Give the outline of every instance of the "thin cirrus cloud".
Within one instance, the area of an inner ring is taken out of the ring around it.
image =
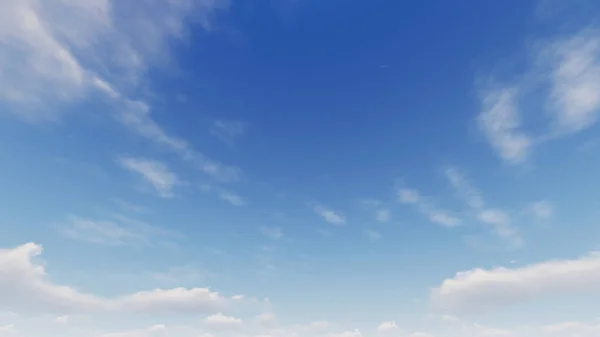
[[[448,167],[443,171],[452,188],[456,191],[457,196],[467,205],[471,214],[474,215],[475,219],[491,227],[493,232],[500,237],[508,241],[511,246],[518,247],[523,245],[523,239],[512,224],[513,221],[508,213],[502,210],[495,208],[488,208],[480,191],[472,185],[463,172],[459,169],[455,167]]]
[[[67,237],[71,239],[83,242],[95,244],[115,246],[154,246],[161,243],[167,243],[180,237],[179,233],[148,224],[144,222],[121,215],[117,214],[108,219],[96,219],[74,216],[69,216],[67,223],[61,228],[61,232]]]
[[[279,240],[283,238],[284,234],[282,229],[278,227],[274,227],[262,226],[259,229],[260,233],[269,238],[273,240]]]
[[[402,188],[397,191],[397,198],[399,203],[414,206],[417,210],[423,214],[432,222],[448,228],[456,227],[461,224],[461,220],[453,216],[446,211],[438,208],[432,203],[426,200],[426,198],[422,197],[417,190],[406,188]]]
[[[73,313],[97,313],[101,312],[114,313],[156,313],[177,312],[181,313],[216,312],[225,305],[226,299],[218,293],[205,288],[190,288],[157,289],[150,291],[144,291],[116,297],[106,297],[82,292],[70,287],[56,284],[50,281],[44,267],[32,260],[42,254],[42,247],[34,243],[30,243],[10,249],[0,249],[0,285],[0,302],[10,307],[17,308],[24,312],[60,312],[64,314]]]
[[[207,193],[214,193],[218,198],[227,202],[234,206],[243,206],[247,204],[246,199],[236,193],[216,185],[207,184],[203,184],[199,187],[202,192]]]
[[[329,223],[333,225],[340,226],[345,225],[346,221],[345,217],[341,214],[333,210],[321,205],[316,205],[312,206],[313,211],[322,218]]]
[[[527,161],[535,147],[545,142],[579,132],[589,128],[597,122],[600,109],[600,32],[596,29],[584,29],[570,35],[538,42],[535,47],[533,57],[535,61],[527,72],[521,75],[521,81],[508,85],[502,85],[482,90],[481,99],[481,110],[477,118],[477,123],[482,133],[501,159],[512,164],[520,164]],[[529,103],[533,102],[539,105],[538,111],[547,114],[536,117],[546,119],[542,124],[545,129],[541,134],[536,134],[528,127],[523,119],[522,106],[524,102]],[[542,91],[541,99],[537,94]]]
[[[585,291],[593,291],[600,290],[600,253],[594,252],[577,259],[569,260],[552,260],[517,268],[475,269],[458,273],[452,278],[444,280],[440,286],[432,290],[431,297],[432,304],[437,308],[446,312],[469,314],[492,310],[506,306],[515,305],[524,301],[553,295],[568,294],[574,294]]]
[[[118,159],[118,163],[124,168],[134,173],[141,175],[155,190],[161,197],[168,198],[173,197],[173,188],[178,185],[182,185],[182,182],[175,173],[169,170],[166,164],[157,161],[144,158],[124,157]]]
[[[234,146],[237,139],[245,134],[248,128],[248,124],[244,122],[235,120],[215,120],[211,128],[211,135],[215,137],[230,146]]]
[[[149,67],[166,62],[169,58],[169,44],[184,38],[189,20],[197,21],[206,29],[212,29],[210,17],[217,11],[228,8],[228,0],[205,1],[185,0],[162,1],[140,0],[133,5],[119,1],[44,1],[24,0],[20,1],[7,1],[0,3],[0,35],[3,45],[0,55],[0,101],[8,103],[9,108],[4,110],[26,120],[38,122],[60,120],[68,109],[60,109],[60,105],[83,101],[97,94],[103,94],[112,106],[113,117],[131,131],[166,149],[178,154],[182,159],[214,179],[224,182],[239,180],[241,173],[240,169],[220,163],[195,150],[184,140],[168,133],[151,118],[151,108],[147,102],[126,97],[121,92],[137,87]]]

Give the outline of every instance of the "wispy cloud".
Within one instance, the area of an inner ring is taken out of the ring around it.
[[[368,211],[370,212],[374,212],[374,217],[376,221],[382,222],[386,222],[390,221],[391,217],[391,211],[382,201],[374,199],[364,199],[360,201],[360,205]]]
[[[260,233],[264,235],[273,240],[280,240],[284,235],[283,231],[281,228],[277,227],[273,227],[261,226],[259,229]]]
[[[229,190],[228,190],[216,185],[204,184],[200,186],[200,190],[206,193],[215,193],[217,197],[229,203],[234,206],[243,206],[247,204],[246,200],[241,196]]]
[[[477,118],[478,126],[492,146],[498,153],[500,157],[510,163],[521,163],[527,159],[533,145],[532,138],[521,129],[521,120],[516,99],[517,101],[518,88],[503,88],[488,90],[482,94],[482,110]]]
[[[130,171],[141,175],[147,182],[151,184],[158,194],[162,197],[169,198],[173,196],[173,188],[177,185],[183,184],[182,183],[175,173],[169,170],[166,164],[156,161],[144,158],[122,157],[117,160],[121,166]]]
[[[381,233],[377,231],[370,229],[368,229],[364,231],[365,235],[369,240],[376,241],[382,239],[383,237]]]
[[[426,198],[422,197],[417,190],[406,188],[402,188],[397,191],[398,202],[409,205],[413,205],[416,209],[427,217],[430,221],[445,227],[455,227],[461,224],[461,220],[448,213],[447,211],[437,208],[432,202],[426,200]]]
[[[501,210],[486,207],[484,199],[479,190],[472,185],[461,170],[455,167],[448,167],[443,171],[450,184],[456,192],[458,197],[463,200],[477,220],[492,227],[495,234],[509,241],[513,246],[522,246],[523,240],[516,229],[513,228],[509,214]]]
[[[212,135],[225,143],[230,146],[234,146],[237,139],[243,135],[246,131],[248,127],[247,123],[240,121],[217,120],[213,122],[211,130],[211,135]]]
[[[110,109],[116,119],[134,132],[163,147],[174,152],[206,174],[220,181],[234,181],[239,179],[241,171],[237,168],[222,164],[192,149],[187,142],[168,133],[154,121],[150,115],[151,107],[142,100],[133,100],[120,93],[136,87],[150,66],[159,65],[168,59],[168,45],[184,37],[188,20],[195,20],[207,29],[212,28],[210,18],[215,11],[229,7],[229,0],[201,1],[173,0],[169,1],[142,0],[126,4],[120,1],[44,1],[25,0],[3,2],[0,6],[0,35],[4,44],[0,54],[0,100],[9,104],[7,111],[31,121],[59,120],[66,109],[59,106],[81,101],[103,94],[114,105]]]
[[[346,220],[344,216],[339,213],[335,212],[335,211],[324,206],[320,205],[317,204],[312,207],[313,211],[323,218],[326,221],[334,225],[340,226],[345,224]]]
[[[556,127],[560,133],[571,133],[580,131],[589,127],[597,121],[600,108],[600,30],[586,29],[573,36],[553,41],[543,48],[541,53],[542,64],[547,67],[551,85],[551,91],[548,99],[552,107],[555,118]]]
[[[555,212],[554,207],[549,201],[543,200],[532,204],[528,207],[528,211],[535,219],[540,220],[546,220],[552,218]]]
[[[177,233],[137,220],[117,214],[108,219],[96,219],[74,216],[69,216],[66,224],[61,226],[61,230],[64,235],[72,239],[84,242],[107,245],[129,245],[133,246],[144,245],[153,245],[162,242],[168,242],[179,237]]]
[[[597,122],[600,111],[600,31],[596,29],[584,29],[569,36],[562,35],[556,38],[536,41],[533,58],[535,60],[526,71],[518,75],[519,80],[509,85],[499,86],[482,90],[481,99],[482,108],[477,118],[478,125],[483,134],[502,159],[513,164],[526,162],[534,147],[552,140],[585,130]],[[538,114],[535,118],[537,122],[535,131],[523,124],[522,104],[536,105],[537,110],[547,115]]]

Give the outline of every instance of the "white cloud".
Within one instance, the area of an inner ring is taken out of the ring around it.
[[[595,291],[600,290],[600,254],[593,253],[578,259],[570,260],[554,260],[512,269],[511,268],[477,269],[457,273],[454,278],[444,280],[440,287],[433,290],[431,300],[438,307],[447,311],[473,313],[496,308],[500,306],[515,304],[529,299],[560,294],[571,294],[584,291]]]
[[[377,327],[377,331],[380,332],[387,332],[394,331],[398,330],[398,326],[397,326],[395,321],[386,321],[388,322],[383,322]]]
[[[230,0],[142,0],[131,2],[108,0],[69,1],[61,0],[23,0],[19,1],[5,1],[0,4],[0,41],[3,47],[0,52],[0,100],[10,104],[7,110],[30,121],[57,120],[65,109],[61,105],[93,98],[93,92],[105,95],[115,106],[110,108],[116,119],[136,133],[176,153],[208,175],[220,181],[234,181],[239,179],[241,173],[239,169],[221,164],[192,149],[184,140],[170,135],[150,117],[150,107],[145,102],[132,100],[121,94],[136,87],[149,67],[167,61],[169,45],[185,36],[186,28],[191,21],[198,22],[208,30],[211,26],[210,16],[217,10],[228,7]]]
[[[151,184],[158,194],[162,197],[168,198],[173,196],[173,191],[174,186],[182,184],[176,174],[170,171],[166,164],[156,161],[143,158],[123,157],[119,159],[120,165],[130,171],[141,175],[145,180]]]
[[[152,245],[158,241],[163,240],[170,240],[178,237],[177,233],[144,223],[140,221],[116,214],[111,220],[102,220],[71,216],[68,219],[68,224],[61,228],[63,234],[72,239],[95,244],[116,245]]]
[[[42,254],[42,247],[32,242],[12,249],[0,249],[0,302],[6,307],[18,309],[24,311],[59,312],[63,313],[106,312],[147,312],[151,313],[166,312],[192,313],[197,312],[214,312],[224,305],[225,300],[221,295],[206,288],[191,288],[157,289],[150,291],[140,292],[113,298],[99,296],[81,292],[71,287],[55,284],[48,280],[48,276],[43,266],[35,263],[32,259]]]
[[[376,241],[382,239],[382,234],[376,231],[369,229],[368,229],[364,231],[367,238],[373,241]]]
[[[600,335],[600,324],[589,324],[581,322],[572,322],[564,322],[562,323],[544,326],[542,330],[547,333],[553,336],[559,335],[560,336],[592,337]]]
[[[213,124],[211,130],[212,135],[225,143],[230,146],[234,145],[237,138],[241,137],[246,131],[248,127],[246,123],[240,121],[236,121],[216,120]]]
[[[391,218],[391,213],[390,209],[386,208],[384,208],[376,210],[376,220],[382,222],[388,222]]]
[[[344,216],[332,210],[320,205],[314,205],[313,207],[313,211],[323,218],[326,221],[334,225],[338,225],[339,226],[344,225],[346,221]]]
[[[282,229],[278,227],[271,227],[261,226],[259,229],[260,233],[264,235],[273,240],[277,240],[281,239],[284,235]]]
[[[60,316],[55,319],[54,322],[58,324],[68,324],[70,321],[70,316],[66,315],[62,315],[64,316]]]
[[[275,323],[277,319],[275,314],[271,313],[263,313],[255,317],[255,319],[262,325],[271,325]]]
[[[217,197],[229,203],[234,206],[242,206],[246,205],[246,200],[241,196],[233,192],[216,185],[204,184],[200,186],[200,190],[206,193],[215,193]]]
[[[418,191],[412,189],[400,188],[397,193],[398,201],[403,204],[413,205],[417,210],[423,214],[432,222],[449,228],[457,226],[461,224],[461,220],[453,216],[446,211],[438,208],[432,203],[427,201],[424,197],[422,197]]]
[[[6,325],[0,326],[0,336],[8,336],[16,332],[16,329],[14,324],[10,324]]]
[[[492,146],[498,153],[500,157],[510,163],[520,163],[525,161],[531,150],[533,143],[530,136],[525,133],[521,128],[521,121],[516,100],[518,92],[517,88],[504,88],[490,90],[484,93],[482,97],[482,110],[477,118],[478,126]]]
[[[56,101],[69,101],[81,98],[91,89],[98,89],[117,97],[118,93],[103,77],[108,77],[110,81],[124,84],[137,83],[151,64],[156,64],[167,57],[168,43],[184,37],[185,28],[192,15],[207,28],[211,27],[209,17],[215,9],[227,7],[227,1],[181,0],[159,1],[144,0],[136,1],[133,7],[120,1],[102,0],[74,1],[51,0],[45,1],[23,0],[19,1],[5,1],[0,6],[0,38],[3,43],[0,60],[0,99],[11,102],[33,104],[39,106]],[[51,118],[37,109],[31,109],[26,112],[29,118]]]
[[[357,329],[353,331],[347,331],[339,333],[330,333],[325,336],[329,337],[361,337],[363,336],[361,332]]]
[[[243,321],[241,319],[229,316],[226,316],[221,313],[217,313],[208,317],[204,320],[204,324],[212,329],[219,329],[217,330],[236,328],[242,325]]]
[[[419,202],[421,198],[419,192],[415,190],[409,189],[400,189],[398,192],[398,201],[404,204],[414,204]]]
[[[458,169],[452,167],[446,169],[445,172],[446,176],[454,188],[457,192],[460,198],[464,200],[468,206],[475,209],[481,209],[484,205],[484,201],[482,196],[480,192],[470,184],[470,183]]]
[[[597,121],[600,108],[600,35],[598,31],[592,30],[585,30],[573,36],[563,39],[559,39],[549,44],[542,52],[543,63],[548,68],[551,85],[551,92],[548,98],[552,108],[559,133],[570,133],[580,131],[589,127]]]
[[[498,209],[485,208],[485,202],[483,197],[479,190],[475,188],[458,168],[450,167],[444,171],[447,178],[459,197],[464,201],[471,211],[475,213],[476,219],[487,225],[491,225],[495,234],[502,238],[509,240],[510,244],[516,247],[523,245],[523,240],[516,229],[511,225],[511,217],[505,212]]]
[[[552,218],[554,214],[554,209],[553,204],[549,202],[544,200],[543,201],[539,201],[534,203],[529,207],[529,211],[534,218],[540,220],[546,220]]]
[[[224,190],[219,190],[218,193],[219,198],[228,202],[232,205],[235,206],[242,206],[246,204],[246,202],[243,197],[230,191]]]
[[[482,109],[477,119],[480,129],[492,146],[504,160],[510,163],[521,163],[525,162],[535,146],[547,141],[582,131],[597,123],[600,110],[600,32],[595,29],[584,29],[574,34],[538,41],[537,40],[533,65],[520,75],[521,80],[512,86],[498,87],[482,92]],[[537,123],[539,134],[535,135],[523,125],[520,109],[520,102],[539,105],[532,110],[546,112],[549,118]]]

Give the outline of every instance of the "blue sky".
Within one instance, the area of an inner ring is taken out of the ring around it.
[[[599,131],[597,123],[600,106],[600,7],[592,1],[450,1],[230,0],[47,0],[25,0],[0,3],[0,336],[185,337],[350,337],[393,336],[403,337],[522,336],[590,337],[600,335],[600,230]]]

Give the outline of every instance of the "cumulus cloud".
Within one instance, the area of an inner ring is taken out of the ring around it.
[[[11,249],[0,249],[0,302],[6,308],[15,310],[72,313],[95,312],[173,312],[188,313],[216,311],[224,305],[225,300],[221,295],[206,288],[191,288],[157,289],[111,298],[85,293],[68,286],[55,284],[50,281],[44,267],[33,260],[42,253],[42,247],[34,243],[30,243]]]
[[[522,301],[558,294],[570,294],[585,291],[600,291],[600,253],[592,253],[579,259],[569,260],[556,260],[538,263],[518,268],[475,269],[458,273],[452,278],[444,280],[440,286],[432,291],[431,298],[432,302],[435,306],[448,312],[467,313],[476,313],[497,308],[501,306],[517,304]]]
[[[212,329],[226,330],[227,329],[237,328],[243,324],[243,322],[241,319],[229,316],[226,316],[221,313],[217,313],[206,318],[204,321],[204,325]]]
[[[386,321],[388,322],[383,322],[377,327],[377,331],[380,332],[388,332],[398,330],[398,326],[397,326],[395,321]]]

